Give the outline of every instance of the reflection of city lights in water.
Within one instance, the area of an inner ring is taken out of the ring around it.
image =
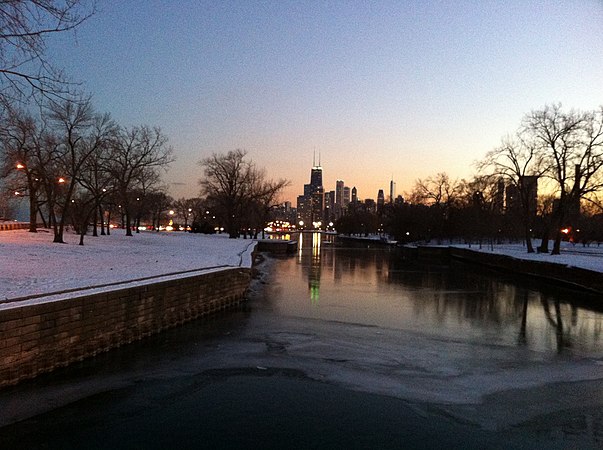
[[[318,306],[319,302],[320,280],[320,254],[321,240],[322,236],[320,232],[314,232],[312,235],[312,254],[311,265],[309,275],[309,284],[311,304],[314,306]]]
[[[320,256],[321,237],[321,233],[316,232],[312,234],[312,254],[313,258],[319,258]]]
[[[283,240],[290,241],[291,239],[291,234],[289,233],[277,233],[275,234],[269,234],[268,237],[269,240]]]
[[[319,292],[320,284],[319,280],[311,280],[309,285],[310,289],[310,294],[311,304],[315,306],[319,305]]]
[[[298,259],[301,264],[302,260],[303,250],[302,252],[303,247],[304,233],[300,233],[299,235],[298,250]]]
[[[299,233],[298,238],[298,263],[301,264],[305,272],[307,269],[308,283],[308,289],[312,306],[318,307],[319,302],[321,267],[321,246],[323,236],[321,232],[314,232],[310,233]]]

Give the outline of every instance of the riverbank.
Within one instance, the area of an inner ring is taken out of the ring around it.
[[[409,245],[402,247],[403,257],[427,260],[447,261],[452,259],[489,268],[546,280],[572,288],[586,290],[599,294],[603,294],[603,248],[595,247],[577,248],[568,244],[563,250],[561,255],[555,255],[535,253],[528,254],[523,246],[519,244],[505,244],[507,245],[484,246],[480,247],[475,245],[471,247],[464,245]]]
[[[0,387],[11,385],[143,338],[189,321],[240,304],[251,280],[252,254],[256,244],[252,241],[235,241],[183,234],[173,235],[143,234],[134,238],[121,235],[98,238],[89,247],[42,243],[39,235],[11,231],[0,234],[1,257],[13,263],[3,266],[2,283],[12,282],[0,302]],[[187,270],[173,271],[176,257],[186,259],[179,267]],[[130,267],[142,267],[142,270],[129,272]],[[43,260],[46,266],[35,266]]]

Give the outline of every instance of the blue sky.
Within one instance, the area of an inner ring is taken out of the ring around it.
[[[272,178],[289,178],[293,183],[282,198],[294,201],[309,179],[313,150],[320,151],[326,190],[334,189],[336,178],[358,188],[360,198],[376,198],[378,188],[386,189],[393,175],[400,193],[410,190],[415,180],[444,171],[455,177],[469,177],[474,173],[473,162],[498,145],[501,138],[517,128],[523,115],[548,103],[561,102],[566,108],[593,109],[603,104],[603,2],[599,0],[565,1],[256,1],[123,1],[99,2],[99,12],[73,33],[56,36],[49,42],[49,55],[92,95],[97,111],[110,113],[119,123],[159,125],[169,137],[177,159],[166,176],[172,196],[198,196],[198,181],[203,172],[196,162],[208,155],[241,148]]]

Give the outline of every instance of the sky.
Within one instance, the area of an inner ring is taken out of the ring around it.
[[[294,202],[310,178],[314,152],[320,155],[325,190],[334,190],[337,178],[358,189],[359,198],[376,198],[378,189],[389,192],[389,180],[396,181],[398,195],[411,190],[415,182],[444,171],[453,178],[469,178],[476,172],[474,163],[499,144],[502,138],[516,130],[525,114],[553,103],[582,110],[592,110],[603,104],[603,0],[409,1],[213,1],[100,0],[97,13],[75,31],[50,37],[47,55],[91,96],[97,111],[110,113],[119,124],[160,126],[169,139],[176,159],[164,177],[174,198],[198,196],[203,171],[198,162],[211,155],[241,148],[270,178],[291,180],[281,199]]]

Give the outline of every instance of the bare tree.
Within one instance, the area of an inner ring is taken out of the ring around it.
[[[69,92],[69,86],[61,72],[54,67],[45,55],[46,38],[51,34],[73,30],[94,14],[95,0],[6,0],[0,2],[0,102],[6,106],[16,100],[37,93],[47,97],[62,97]]]
[[[459,191],[459,184],[457,180],[451,180],[447,173],[441,172],[432,177],[431,176],[424,180],[418,179],[409,197],[413,199],[415,203],[419,203],[434,206],[439,206],[448,207],[452,206],[458,197]]]
[[[56,205],[59,207],[57,220],[54,221],[54,242],[63,243],[63,235],[65,223],[68,216],[72,198],[79,183],[83,168],[93,154],[106,146],[107,139],[111,136],[115,126],[108,115],[99,116],[94,113],[90,100],[84,98],[77,101],[66,100],[58,102],[51,102],[49,108],[49,118],[56,126],[56,132],[59,140],[60,164],[62,171],[59,178],[64,186],[62,200]]]
[[[583,113],[572,110],[568,112],[563,111],[561,105],[551,105],[537,111],[533,111],[524,118],[524,131],[537,144],[545,162],[549,169],[548,174],[555,181],[558,198],[553,213],[553,223],[555,227],[555,239],[552,254],[560,254],[561,230],[567,220],[575,220],[575,216],[579,214],[580,200],[589,194],[603,188],[603,181],[600,170],[603,165],[603,106],[599,110]]]
[[[250,162],[245,160],[246,152],[242,150],[229,151],[226,155],[214,154],[210,157],[202,160],[200,164],[204,169],[205,178],[200,181],[203,192],[215,207],[230,238],[237,238],[239,234],[243,206],[248,196],[251,180],[251,173],[254,167]]]
[[[184,229],[186,231],[188,231],[189,225],[193,222],[196,206],[196,199],[189,199],[181,198],[173,203],[173,207],[175,212],[178,219],[182,220]]]
[[[133,211],[132,192],[139,187],[138,184],[145,171],[165,169],[173,161],[172,150],[167,144],[167,138],[158,127],[152,128],[145,126],[139,126],[128,129],[123,127],[117,134],[112,144],[111,161],[109,165],[109,170],[115,181],[121,205],[125,215],[126,235],[132,236],[132,227]]]
[[[492,246],[494,238],[499,238],[500,221],[502,212],[502,195],[499,177],[488,175],[479,175],[470,180],[462,180],[459,184],[457,206],[457,213],[460,217],[459,232],[464,236],[468,238],[472,236],[478,237],[480,244],[482,238],[488,237]]]
[[[38,127],[33,117],[19,110],[10,109],[5,122],[5,126],[0,131],[0,145],[3,158],[2,162],[3,166],[2,174],[5,179],[13,178],[16,184],[11,186],[13,191],[29,196],[29,232],[37,232],[38,191],[40,184],[40,178],[39,169],[35,163],[34,154],[34,148],[36,141],[35,136],[38,131]]]
[[[265,173],[257,169],[252,161],[246,160],[246,151],[238,149],[223,155],[215,154],[200,161],[200,165],[204,168],[204,177],[200,182],[202,190],[220,218],[231,238],[237,238],[242,224],[249,221],[247,216],[260,201],[270,202],[288,182],[282,179],[276,182],[265,180]]]
[[[256,238],[260,229],[264,237],[264,228],[270,217],[270,212],[274,206],[278,203],[278,197],[284,188],[290,184],[289,180],[281,179],[276,181],[265,179],[265,170],[256,170],[252,184],[250,196],[252,200],[248,209],[252,219],[250,222],[254,230],[254,238]]]
[[[117,130],[116,125],[110,118],[108,114],[96,116],[92,126],[92,133],[84,137],[84,146],[92,150],[88,157],[83,164],[77,178],[80,187],[85,191],[87,195],[81,193],[78,205],[84,209],[79,215],[83,222],[80,228],[80,245],[83,245],[83,237],[87,230],[87,225],[91,217],[93,218],[93,236],[98,236],[97,225],[99,216],[102,224],[103,218],[102,201],[113,192],[114,188],[112,179],[106,165],[110,150],[110,142]]]
[[[543,161],[544,157],[536,143],[528,136],[524,136],[519,131],[515,137],[508,137],[503,140],[500,146],[488,152],[484,160],[478,163],[478,169],[482,172],[486,172],[496,178],[500,178],[506,186],[513,186],[519,197],[521,208],[520,219],[522,223],[524,237],[528,253],[534,253],[531,236],[531,231],[535,219],[536,205],[534,201],[535,194],[535,184],[533,180],[539,180],[549,167]]]
[[[420,204],[429,206],[430,222],[432,226],[431,230],[440,238],[447,233],[446,227],[448,226],[450,212],[459,198],[459,192],[460,186],[458,180],[451,180],[447,174],[442,172],[435,175],[424,180],[418,179],[415,183],[413,190],[408,197],[411,202],[415,204]]]

